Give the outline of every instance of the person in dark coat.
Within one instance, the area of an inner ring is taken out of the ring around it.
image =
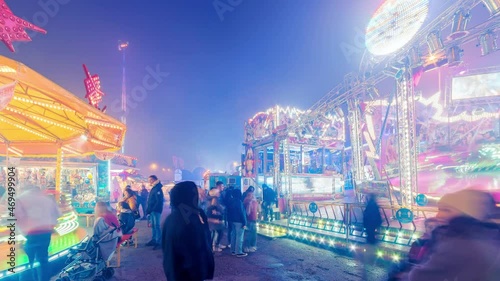
[[[163,228],[162,238],[163,256],[163,266],[165,275],[168,281],[200,281],[213,279],[215,266],[213,254],[211,247],[211,238],[208,221],[204,211],[198,208],[198,190],[194,182],[187,181],[176,184],[170,193],[172,211],[165,221]]]
[[[370,194],[367,203],[366,208],[363,213],[363,225],[366,230],[366,242],[371,245],[376,244],[376,230],[380,227],[382,223],[382,219],[379,207],[376,201],[376,197],[374,194]]]
[[[227,211],[228,219],[231,229],[231,252],[238,257],[244,257],[248,254],[243,252],[244,232],[246,228],[247,222],[247,218],[245,209],[243,205],[242,199],[242,195],[241,190],[237,189],[233,189],[230,194],[232,195],[227,199]]]
[[[263,190],[263,196],[262,209],[264,213],[264,219],[265,221],[269,220],[272,221],[273,219],[273,208],[276,202],[277,202],[276,198],[276,194],[274,190],[264,183],[262,186]]]
[[[139,204],[142,208],[143,214],[143,218],[142,216],[141,220],[146,220],[146,210],[149,193],[144,184],[142,184],[140,192],[138,198]]]
[[[229,219],[227,206],[232,198],[233,196],[234,186],[230,185],[229,187],[222,190],[221,195],[221,202],[224,208],[224,214],[225,222],[227,230],[227,239],[228,247],[231,247],[231,242],[232,233],[231,222]],[[223,189],[224,187],[223,183],[219,181],[218,183],[217,181],[217,186],[221,186]]]
[[[164,200],[164,195],[162,189],[163,186],[159,180],[155,175],[149,176],[149,182],[152,187],[148,199],[146,213],[150,218],[151,225],[152,229],[152,240],[147,243],[146,246],[154,246],[153,250],[160,249],[160,244],[161,235],[160,220],[161,214],[163,210]]]

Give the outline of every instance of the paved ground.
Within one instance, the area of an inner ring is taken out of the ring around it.
[[[244,258],[238,258],[230,255],[228,250],[215,254],[216,264],[215,281],[226,281],[289,280],[336,280],[355,281],[362,280],[361,275],[363,268],[361,263],[352,258],[337,254],[330,251],[303,244],[292,240],[286,239],[269,240],[265,238],[259,237],[258,244],[259,250]],[[122,248],[121,254],[122,258],[121,267],[116,269],[115,277],[111,281],[166,280],[161,266],[162,254],[160,250],[155,251],[143,245],[151,238],[151,229],[147,227],[146,222],[142,221],[136,224],[140,228],[139,243],[139,248]],[[373,267],[368,270],[374,277],[368,280],[384,280],[385,270],[380,267]]]

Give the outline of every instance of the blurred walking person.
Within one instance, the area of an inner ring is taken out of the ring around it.
[[[161,214],[163,210],[164,200],[164,195],[162,189],[163,186],[159,180],[155,175],[151,175],[148,179],[150,184],[152,188],[149,194],[147,205],[146,213],[149,217],[152,229],[152,239],[145,246],[153,246],[153,249],[156,250],[160,248],[161,237],[160,220]]]
[[[382,223],[382,219],[379,206],[376,200],[376,196],[373,194],[369,194],[368,197],[366,207],[363,213],[363,225],[365,229],[366,233],[366,237],[367,249],[363,256],[363,280],[368,280],[368,268],[374,263],[375,251],[375,246],[377,242],[376,236],[376,232],[380,227]]]
[[[245,233],[245,241],[244,246],[245,252],[255,252],[257,249],[256,242],[257,244],[257,224],[258,214],[260,211],[259,203],[257,201],[255,197],[254,190],[249,188],[245,194],[247,198],[244,198],[244,205],[247,217],[247,230]]]
[[[224,235],[224,231],[225,227],[224,228],[223,214],[224,210],[219,202],[219,194],[217,189],[213,188],[209,193],[209,198],[211,198],[210,205],[207,209],[207,215],[209,224],[209,228],[211,232],[212,242],[212,248],[213,252],[220,252],[226,247],[220,244],[220,243]]]
[[[39,187],[29,184],[25,187],[25,191],[17,199],[16,204],[16,217],[19,228],[26,239],[24,246],[24,250],[29,260],[29,265],[33,272],[33,280],[44,281],[49,281],[50,277],[50,273],[48,257],[48,250],[51,240],[51,236],[54,231],[54,227],[57,225],[57,221],[61,214],[54,199],[41,191]],[[35,261],[40,263],[38,275],[33,266]]]
[[[163,258],[163,266],[165,275],[168,281],[200,281],[213,279],[215,265],[213,254],[211,250],[211,243],[210,234],[207,217],[203,211],[198,206],[198,190],[194,182],[182,182],[175,185],[170,193],[172,213],[167,218],[164,223],[162,236]]]
[[[460,281],[472,280],[477,281],[498,281],[500,274],[500,231],[499,226],[491,221],[495,208],[495,203],[491,195],[481,191],[468,189],[445,195],[439,200],[437,217],[446,227],[435,229],[443,232],[427,261],[420,265],[413,268],[402,280],[415,281],[441,281],[445,280]]]

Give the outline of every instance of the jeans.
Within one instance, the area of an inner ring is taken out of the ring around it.
[[[248,248],[256,248],[257,236],[257,225],[255,221],[248,221],[247,225],[247,229],[245,237],[245,247]]]
[[[228,221],[226,221],[227,227],[227,237],[228,245],[231,245],[232,243],[232,231],[233,231],[232,227],[232,223]]]
[[[152,212],[150,216],[151,220],[152,234],[152,241],[153,241],[158,244],[160,244],[161,236],[160,221],[161,213],[156,212]]]
[[[38,261],[40,265],[39,270],[38,278],[37,279],[36,269],[33,269],[33,280],[44,281],[50,281],[50,273],[48,259],[48,249],[50,244],[51,238],[51,233],[43,233],[41,234],[26,235],[27,242],[24,246],[24,250],[29,260],[30,267],[32,267],[35,261]]]
[[[217,230],[213,230],[212,233],[212,246],[216,246],[216,247],[220,246],[220,243],[222,239],[224,234],[224,230],[223,229],[219,229]]]
[[[273,210],[274,204],[271,202],[263,202],[262,207],[262,208],[264,215],[264,221],[272,221],[273,219]]]
[[[139,206],[143,207],[142,208],[143,213],[142,218],[146,219],[144,218],[146,218],[146,214],[147,200],[140,200],[138,205],[139,205],[137,209],[139,212]]]
[[[243,223],[233,222],[232,225],[233,231],[232,229],[231,244],[231,251],[234,253],[238,254],[242,254],[243,252],[243,244],[244,234]]]

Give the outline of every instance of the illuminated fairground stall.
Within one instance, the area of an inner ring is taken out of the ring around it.
[[[118,155],[114,157],[111,163],[111,186],[110,188],[111,194],[110,202],[117,202],[122,196],[123,191],[127,185],[131,186],[134,191],[139,191],[142,184],[147,184],[147,178],[140,174],[137,168],[137,158],[132,157],[124,155]]]
[[[114,151],[120,150],[126,129],[125,125],[108,116],[95,106],[90,105],[23,64],[4,57],[0,57],[0,185],[5,189],[7,181],[6,172],[8,167],[15,167],[17,194],[21,194],[24,183],[28,182],[36,184],[48,193],[53,195],[58,203],[63,215],[59,220],[49,251],[52,259],[65,254],[68,248],[74,246],[86,235],[85,230],[79,227],[76,210],[87,212],[92,210],[96,201],[109,201],[109,196],[111,159],[115,157]],[[7,211],[6,196],[4,196],[0,204],[1,225],[0,230],[0,252],[8,252],[7,238],[10,232],[6,228]],[[15,272],[23,271],[28,258],[20,251],[16,260],[18,267]],[[4,274],[7,266],[4,262],[0,267],[0,279]],[[20,242],[25,239],[21,234],[17,233],[16,238]]]
[[[261,224],[265,231],[286,232],[289,237],[333,248],[347,248],[354,252],[362,249],[365,235],[362,212],[366,193],[378,194],[384,223],[379,235],[381,242],[377,256],[397,261],[402,253],[406,253],[410,244],[419,237],[423,227],[423,220],[436,214],[435,202],[444,194],[466,188],[497,192],[500,188],[498,176],[500,168],[500,55],[497,51],[497,36],[500,24],[500,0],[469,0],[450,2],[444,6],[440,3],[424,0],[388,1],[376,11],[366,30],[366,51],[358,73],[346,75],[344,81],[319,101],[289,127],[290,132],[299,131],[332,110],[344,108],[348,122],[346,138],[347,174],[352,175],[353,197],[351,201],[323,202],[308,200],[290,200],[291,215],[285,223]]]
[[[258,187],[266,184],[275,190],[281,199],[285,197],[293,199],[306,198],[318,200],[330,200],[337,193],[341,193],[343,188],[342,179],[342,153],[345,137],[345,128],[343,114],[340,110],[329,112],[320,118],[310,122],[301,130],[289,131],[290,126],[303,116],[306,112],[293,108],[285,108],[277,106],[264,112],[258,113],[245,124],[245,153],[243,161],[243,177],[254,179]]]

